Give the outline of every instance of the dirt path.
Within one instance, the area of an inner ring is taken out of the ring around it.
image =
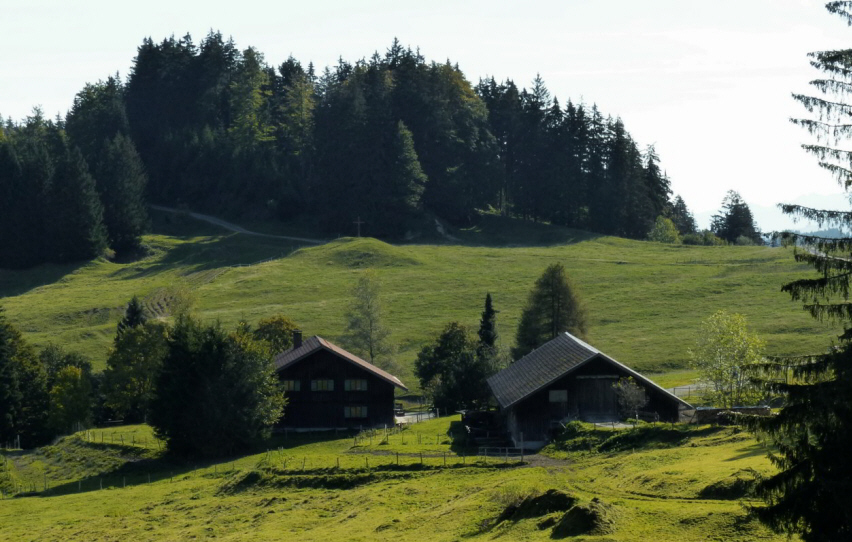
[[[178,213],[185,214],[195,219],[207,222],[221,227],[232,232],[261,237],[288,240],[314,244],[324,244],[329,242],[325,240],[267,234],[249,231],[237,225],[212,216],[158,205],[150,205],[150,208],[160,211],[178,214]]]

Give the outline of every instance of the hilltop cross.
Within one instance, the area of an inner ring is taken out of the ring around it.
[[[360,237],[360,233],[361,225],[365,223],[362,220],[361,222],[360,215],[355,222],[353,223],[357,225],[357,236]]]

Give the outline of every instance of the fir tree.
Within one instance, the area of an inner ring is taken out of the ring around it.
[[[49,224],[48,235],[51,259],[58,262],[77,261],[91,259],[102,254],[107,245],[106,231],[103,224],[103,209],[95,187],[95,183],[79,150],[66,148],[60,151],[60,157],[48,197],[48,208],[52,218]]]
[[[168,340],[168,350],[155,384],[156,393],[151,402],[149,420],[157,435],[166,441],[169,450],[177,455],[187,457],[213,457],[233,454],[270,435],[272,426],[281,416],[285,401],[270,360],[249,344],[242,344],[216,326],[203,326],[188,316],[180,316]]]
[[[852,463],[847,459],[852,443],[852,349],[852,305],[849,301],[850,285],[849,263],[852,256],[852,238],[831,239],[787,233],[785,238],[805,247],[795,252],[796,261],[811,264],[820,276],[797,280],[782,287],[795,300],[802,300],[807,311],[816,318],[844,322],[845,329],[839,346],[822,355],[777,360],[764,366],[764,384],[770,392],[782,394],[786,403],[776,416],[754,420],[750,423],[775,446],[770,458],[779,469],[778,473],[762,478],[755,489],[767,506],[751,508],[757,517],[776,531],[797,534],[806,542],[852,539]],[[811,53],[812,65],[825,75],[811,82],[818,95],[793,95],[815,118],[793,120],[816,137],[816,143],[804,145],[806,150],[817,156],[823,168],[833,173],[847,192],[852,184],[851,154],[842,144],[849,136],[848,118],[851,111],[852,63],[848,49]],[[852,222],[852,213],[811,209],[795,205],[785,205],[781,208],[789,214],[818,221],[820,225],[848,227]],[[852,1],[834,1],[826,5],[829,12],[838,14],[852,25]]]
[[[125,309],[125,313],[121,320],[117,323],[117,328],[116,341],[126,331],[145,324],[148,319],[144,307],[135,294],[128,303]]]
[[[105,142],[105,146],[96,165],[96,176],[98,189],[103,207],[103,220],[108,234],[109,246],[120,254],[135,250],[139,247],[142,235],[148,227],[148,214],[144,196],[147,179],[141,160],[131,140],[123,135],[119,134]]]

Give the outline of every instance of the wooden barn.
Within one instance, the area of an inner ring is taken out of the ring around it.
[[[517,447],[523,442],[525,447],[535,448],[544,445],[560,421],[577,420],[600,422],[620,420],[617,394],[613,386],[620,378],[632,377],[645,391],[647,402],[641,409],[646,415],[668,421],[677,421],[680,411],[694,408],[645,377],[570,334],[563,333],[488,379],[488,384],[497,401],[510,436]]]
[[[294,347],[279,354],[274,361],[275,369],[282,384],[288,401],[281,427],[305,430],[309,429],[360,428],[392,426],[394,422],[394,388],[407,389],[398,378],[317,335],[302,342],[301,333],[297,331],[294,335]]]

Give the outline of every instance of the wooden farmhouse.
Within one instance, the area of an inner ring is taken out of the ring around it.
[[[360,428],[392,426],[394,422],[394,388],[407,389],[398,378],[328,341],[318,336],[314,336],[302,342],[300,331],[294,335],[294,347],[279,354],[274,361],[275,370],[283,385],[288,402],[280,425],[284,427],[305,430],[313,429]]]
[[[563,333],[488,379],[488,384],[497,402],[509,434],[515,445],[533,448],[543,446],[561,421],[578,420],[596,422],[620,420],[618,398],[613,385],[621,378],[632,377],[645,391],[647,402],[641,409],[645,416],[668,421],[677,421],[680,411],[694,408],[645,377],[568,333]]]

